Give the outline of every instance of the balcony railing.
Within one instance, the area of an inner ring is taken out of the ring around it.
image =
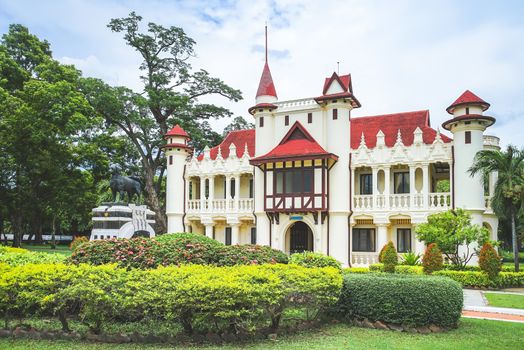
[[[414,194],[392,194],[386,195],[382,194],[376,195],[355,195],[353,199],[353,209],[359,211],[370,211],[374,210],[378,211],[391,210],[399,211],[400,210],[446,210],[451,208],[451,193],[431,193],[426,197],[420,193]]]
[[[378,253],[372,252],[352,252],[351,255],[351,266],[354,267],[367,267],[372,264],[378,263]]]
[[[199,199],[187,200],[187,213],[193,214],[208,213],[220,214],[237,213],[249,213],[253,212],[254,203],[252,198],[241,198],[237,199],[215,199],[211,200],[207,199],[203,200]]]

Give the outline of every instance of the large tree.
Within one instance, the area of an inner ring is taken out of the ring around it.
[[[231,101],[237,101],[242,98],[240,91],[232,88],[219,79],[211,76],[204,70],[193,71],[190,61],[194,54],[195,41],[186,34],[183,29],[175,26],[166,27],[153,23],[148,23],[145,32],[139,28],[143,18],[132,12],[128,17],[112,19],[108,26],[114,33],[122,33],[126,44],[136,50],[143,60],[140,67],[143,90],[137,93],[122,87],[111,87],[98,80],[88,81],[84,88],[92,105],[103,115],[108,123],[117,127],[129,138],[140,158],[142,174],[145,183],[146,201],[156,213],[157,233],[167,232],[165,209],[160,199],[162,184],[164,180],[165,160],[161,151],[162,137],[172,125],[179,124],[191,135],[193,148],[200,149],[207,145],[220,141],[220,135],[213,131],[207,121],[211,118],[231,117],[231,112],[225,108],[200,102],[200,98],[209,95],[220,95]]]
[[[522,206],[524,194],[524,151],[510,145],[505,151],[491,150],[482,150],[477,153],[473,164],[469,170],[471,175],[481,174],[484,182],[488,181],[488,174],[495,172],[498,174],[494,189],[494,194],[492,200],[492,206],[493,210],[498,217],[502,219],[506,219],[510,221],[511,229],[512,244],[514,256],[515,271],[519,272],[519,249],[517,233],[517,219],[522,211]]]

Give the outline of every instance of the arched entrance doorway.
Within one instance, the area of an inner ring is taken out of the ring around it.
[[[299,221],[291,226],[288,231],[288,248],[289,253],[294,253],[308,251],[313,251],[313,234],[309,226],[303,222]]]

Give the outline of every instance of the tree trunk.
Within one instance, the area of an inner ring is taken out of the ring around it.
[[[52,225],[52,232],[51,243],[51,247],[52,249],[56,249],[56,242],[55,238],[56,230],[56,216],[53,216]]]
[[[515,210],[511,209],[511,219],[512,239],[513,250],[514,256],[514,260],[515,272],[519,272],[519,251],[515,221],[515,216],[514,211]]]
[[[167,232],[167,225],[165,212],[160,203],[157,192],[155,188],[154,179],[154,171],[149,166],[144,164],[145,172],[145,190],[147,194],[147,201],[150,206],[152,211],[154,211],[156,215],[155,226],[155,232],[158,234],[162,234]]]
[[[13,221],[13,242],[12,246],[15,247],[20,248],[23,237],[22,223],[22,219],[20,215],[16,215]]]

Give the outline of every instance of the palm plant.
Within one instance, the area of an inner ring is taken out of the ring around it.
[[[421,263],[421,255],[410,251],[402,255],[402,265],[408,265],[413,266],[420,265]]]
[[[506,151],[484,150],[478,152],[475,157],[473,165],[469,169],[470,175],[483,174],[482,179],[485,184],[489,174],[493,172],[498,172],[498,177],[494,189],[494,194],[492,200],[492,209],[499,218],[506,218],[510,220],[511,224],[512,242],[514,257],[515,271],[519,272],[518,245],[516,224],[516,219],[522,209],[524,193],[524,151],[510,145]]]

